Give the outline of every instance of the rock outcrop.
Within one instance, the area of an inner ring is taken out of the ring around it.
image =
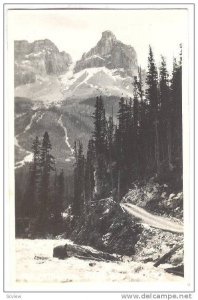
[[[39,76],[54,75],[58,75],[63,73],[67,71],[69,66],[72,61],[70,55],[65,52],[60,52],[54,43],[47,39],[43,40],[38,40],[31,43],[25,40],[15,41],[14,46],[15,71],[15,86],[22,85],[27,83],[31,83],[36,81]]]
[[[126,255],[130,256],[135,254],[135,246],[139,239],[143,228],[141,224],[137,224],[137,219],[130,216],[125,212],[122,209],[112,198],[106,198],[93,203],[90,212],[87,216],[86,222],[84,222],[83,218],[79,218],[76,223],[73,231],[69,233],[69,222],[71,225],[71,221],[69,221],[69,215],[67,220],[65,220],[65,227],[68,231],[66,234],[65,238],[69,238],[76,243],[90,246],[103,251],[110,253],[115,253],[121,255]]]
[[[68,257],[67,252],[67,245],[59,245],[61,246],[56,246],[53,250],[53,257],[56,257],[60,259],[66,259],[64,258]]]
[[[88,52],[83,54],[81,60],[77,61],[74,70],[76,73],[86,68],[101,67],[106,67],[109,69],[118,69],[120,74],[121,75],[125,76],[127,75],[132,76],[136,74],[138,66],[137,63],[137,55],[135,50],[132,46],[126,45],[116,39],[115,35],[110,31],[104,31],[100,40],[95,47]]]

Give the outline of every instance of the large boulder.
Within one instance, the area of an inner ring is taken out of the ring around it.
[[[55,257],[60,259],[64,259],[68,257],[67,252],[67,245],[59,245],[61,246],[56,246],[53,250],[53,257]]]

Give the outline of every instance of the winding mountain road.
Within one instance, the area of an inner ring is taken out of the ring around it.
[[[131,215],[132,215],[142,220],[143,222],[141,223],[144,223],[152,227],[158,228],[164,230],[179,233],[183,233],[183,224],[176,223],[172,221],[167,218],[159,216],[154,215],[139,207],[135,205],[128,203],[121,203],[120,206]]]

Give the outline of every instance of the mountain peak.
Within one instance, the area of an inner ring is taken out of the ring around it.
[[[111,39],[116,40],[116,38],[112,31],[108,30],[107,30],[103,32],[102,33],[102,39]]]
[[[131,46],[126,45],[120,41],[116,39],[114,33],[109,30],[105,30],[107,31],[102,32],[102,36],[95,47],[94,47],[89,51],[82,56],[81,60],[77,61],[73,72],[78,72],[86,68],[105,67],[109,69],[119,69],[120,74],[125,74],[130,76],[134,76],[137,72],[137,57],[135,49]]]
[[[34,83],[38,77],[44,77],[47,75],[59,75],[67,71],[72,61],[71,56],[64,51],[60,52],[58,48],[51,40],[47,39],[40,40],[36,40],[30,43],[25,40],[19,40],[15,41],[14,46],[15,70],[15,86],[22,85],[29,83]]]

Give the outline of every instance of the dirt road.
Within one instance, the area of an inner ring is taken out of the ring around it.
[[[167,218],[159,216],[154,215],[139,207],[135,205],[128,203],[120,203],[121,207],[130,214],[142,220],[144,222],[141,222],[149,225],[149,226],[157,228],[164,230],[170,231],[172,232],[183,233],[183,224],[180,224],[172,221]]]

